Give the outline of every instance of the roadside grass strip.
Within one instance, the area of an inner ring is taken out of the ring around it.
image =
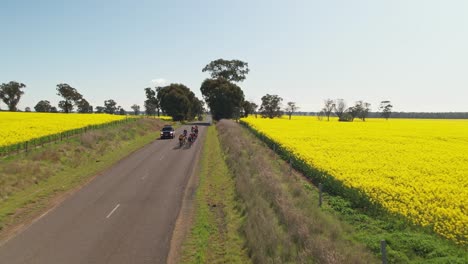
[[[195,196],[195,214],[191,229],[183,245],[181,259],[181,263],[251,263],[243,247],[244,241],[238,232],[242,221],[242,217],[237,208],[237,203],[235,197],[235,182],[225,162],[218,138],[218,134],[214,125],[207,128],[207,134],[202,154],[199,180],[199,184]]]

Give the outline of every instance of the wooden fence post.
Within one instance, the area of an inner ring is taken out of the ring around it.
[[[386,242],[385,240],[381,240],[381,246],[382,260],[382,264],[387,264],[387,255],[386,246]]]

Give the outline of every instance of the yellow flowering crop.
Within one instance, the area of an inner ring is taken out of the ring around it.
[[[125,116],[102,114],[78,114],[74,113],[70,114],[56,113],[37,113],[15,112],[0,112],[0,147],[6,146],[30,140],[32,139],[55,134],[66,131],[84,127],[90,125],[97,125],[114,121],[125,119]]]
[[[403,215],[415,223],[432,227],[434,231],[460,244],[468,245],[468,120],[443,120],[391,119],[387,121],[382,119],[370,119],[365,122],[356,121],[354,122],[320,121],[313,117],[293,117],[291,121],[285,118],[277,119],[266,119],[250,117],[243,120],[256,130],[266,135],[312,166],[326,172],[350,187],[364,191],[370,200],[378,203],[391,212]]]

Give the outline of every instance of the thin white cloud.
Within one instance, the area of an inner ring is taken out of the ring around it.
[[[169,84],[169,81],[163,78],[157,78],[159,79],[155,79],[151,80],[151,84],[154,86],[158,87],[163,86],[165,86]]]

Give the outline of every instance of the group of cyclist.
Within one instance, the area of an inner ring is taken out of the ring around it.
[[[198,126],[196,125],[191,127],[191,131],[189,135],[188,132],[185,128],[182,134],[179,137],[180,146],[181,146],[186,142],[184,141],[188,141],[190,145],[197,139],[198,135]]]

